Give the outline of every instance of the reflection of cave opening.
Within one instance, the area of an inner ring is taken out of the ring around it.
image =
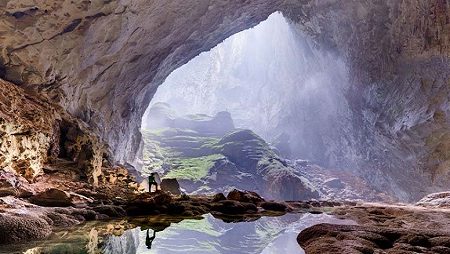
[[[307,177],[302,173],[313,170],[304,168],[312,164],[334,169],[351,168],[347,163],[350,159],[343,155],[352,153],[340,145],[347,143],[345,132],[351,131],[347,121],[342,121],[342,117],[351,118],[343,92],[348,84],[346,66],[340,58],[323,48],[318,48],[298,27],[291,24],[279,13],[274,13],[265,21],[255,27],[233,35],[209,51],[201,54],[170,74],[157,91],[143,118],[142,125],[144,137],[144,174],[154,170],[168,177],[181,178],[181,185],[190,193],[207,188],[226,191],[222,185],[235,187],[237,182],[245,182],[240,187],[245,189],[253,185],[253,190],[262,193],[275,189],[278,194],[275,198],[290,199],[300,199]],[[279,157],[252,159],[261,155],[264,148],[253,146],[260,142],[249,133],[239,133],[230,138],[225,135],[233,128],[248,129],[257,134]],[[260,174],[261,178],[267,179],[266,171],[273,175],[279,175],[290,167],[297,169],[296,177],[277,178],[271,186],[262,186],[257,177],[241,180],[249,175]],[[241,146],[224,147],[224,142],[219,138],[240,142]],[[337,188],[344,188],[345,184],[330,182]],[[278,167],[284,168],[274,173],[270,170]],[[221,179],[227,183],[215,183],[216,179]],[[185,181],[195,182],[187,187]],[[207,186],[199,184],[207,179]],[[151,135],[145,129],[154,129]],[[194,138],[191,131],[198,132]]]

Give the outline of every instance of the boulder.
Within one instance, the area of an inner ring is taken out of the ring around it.
[[[162,191],[164,191],[168,192],[173,195],[181,195],[180,185],[179,184],[176,178],[167,178],[162,180],[160,186]]]
[[[242,191],[235,189],[234,189],[227,195],[227,199],[229,200],[233,200],[241,202],[246,202],[251,203],[258,204],[265,201],[264,199],[255,192],[249,191]]]
[[[14,174],[15,173],[3,171],[0,171],[0,197],[9,196],[14,196],[18,197],[25,198],[29,197],[33,195],[33,191],[26,180],[22,177]]]
[[[433,193],[426,196],[417,202],[416,205],[421,206],[427,207],[444,208],[450,208],[450,192],[441,192],[437,193]]]
[[[264,209],[266,210],[273,211],[279,211],[284,212],[288,210],[288,206],[286,204],[275,202],[262,202],[260,206]]]
[[[70,195],[64,191],[53,188],[51,188],[34,196],[30,198],[30,202],[37,205],[48,207],[63,207],[72,206],[73,204]]]
[[[211,201],[215,202],[218,202],[224,200],[226,200],[227,199],[223,193],[218,193],[213,196],[213,200]]]
[[[15,186],[15,180],[8,176],[12,173],[4,173],[0,175],[0,197],[9,196],[15,196],[19,193],[18,192]]]
[[[250,213],[256,213],[258,209],[256,205],[252,203],[243,202],[239,202],[234,200],[224,200],[217,203],[212,206],[212,210],[223,213],[223,214],[232,215],[240,215]]]
[[[337,189],[343,189],[345,186],[343,182],[338,178],[330,178],[324,181],[324,185],[330,188]]]
[[[33,240],[42,239],[50,235],[52,231],[52,228],[46,220],[30,214],[26,214],[18,215],[12,214],[0,213],[0,244],[13,244],[21,242],[29,241]]]

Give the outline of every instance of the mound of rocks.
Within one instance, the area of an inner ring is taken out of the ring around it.
[[[416,205],[425,207],[444,208],[450,208],[450,192],[441,192],[437,193],[429,194],[417,202]]]
[[[318,224],[302,231],[297,238],[298,242],[306,252],[311,254],[338,253],[450,253],[450,236],[448,233],[435,230],[406,229],[370,226],[346,225]]]

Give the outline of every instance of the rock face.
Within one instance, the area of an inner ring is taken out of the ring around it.
[[[7,196],[12,196],[24,198],[29,197],[33,195],[33,189],[29,186],[28,182],[24,178],[17,175],[11,172],[7,172],[3,170],[0,170],[0,197]]]
[[[180,185],[179,184],[177,180],[172,178],[173,179],[167,179],[167,178],[162,180],[160,185],[162,191],[166,191],[172,194],[173,195],[181,195]]]
[[[233,33],[253,26],[275,11],[282,11],[317,47],[342,57],[351,78],[348,85],[336,84],[336,91],[342,95],[342,101],[346,108],[326,126],[334,126],[324,130],[319,123],[313,125],[312,132],[323,143],[310,154],[315,159],[348,168],[360,168],[364,176],[381,189],[386,189],[403,199],[417,199],[424,194],[440,190],[448,186],[449,154],[449,60],[450,51],[449,34],[449,7],[447,1],[437,0],[426,1],[410,0],[405,1],[385,0],[373,2],[347,1],[320,1],[266,0],[225,2],[221,1],[118,1],[90,1],[72,2],[43,0],[38,2],[8,0],[0,3],[1,25],[0,78],[13,82],[5,91],[20,93],[14,97],[27,99],[24,91],[16,89],[15,85],[44,96],[67,109],[73,116],[85,123],[108,144],[112,160],[133,163],[140,148],[141,135],[139,131],[140,119],[154,92],[169,73],[201,52],[209,49]],[[41,119],[47,119],[45,124],[36,127],[24,128],[18,122],[31,123],[30,116],[22,114],[12,116],[10,108],[4,105],[0,109],[4,123],[0,125],[3,135],[1,164],[20,172],[27,178],[32,178],[39,173],[50,146],[61,129],[53,128],[57,115],[38,99]],[[71,153],[93,167],[89,171],[97,172],[102,158],[94,148],[97,143],[86,140],[78,147],[87,153]],[[2,98],[2,104],[15,100]],[[19,149],[26,144],[34,148]],[[319,133],[331,133],[324,137]]]
[[[441,193],[436,193],[430,194],[426,196],[417,202],[416,205],[427,207],[442,208],[450,208],[450,192],[439,192]]]
[[[157,103],[150,107],[146,113],[147,116],[143,122],[143,128],[152,129],[164,128],[167,127],[172,128],[189,129],[205,135],[220,136],[224,135],[235,128],[233,121],[229,112],[223,111],[216,114],[212,117],[203,114],[187,115],[178,116],[171,108],[169,104],[163,103]],[[150,114],[151,118],[147,119]]]
[[[144,174],[157,171],[164,175],[164,178],[176,178],[180,183],[181,187],[189,193],[203,193],[228,192],[235,188],[253,190],[268,198],[286,200],[302,200],[320,197],[318,193],[311,184],[275,153],[265,141],[253,132],[249,130],[230,129],[225,136],[222,132],[202,130],[217,130],[218,122],[233,122],[228,114],[222,113],[212,119],[223,119],[203,121],[208,116],[191,116],[190,124],[186,126],[186,117],[172,119],[164,124],[159,120],[159,128],[166,127],[162,129],[143,130],[145,143],[144,148]],[[161,109],[157,119],[169,119],[169,116],[161,117]]]
[[[93,184],[97,184],[101,171],[102,160],[106,152],[104,145],[84,124],[71,116],[58,106],[49,102],[45,98],[30,94],[16,85],[0,80],[0,88],[2,92],[0,96],[0,168],[23,177],[31,182],[37,176],[43,174],[44,164],[50,164],[52,160],[59,158],[75,162],[82,170],[86,178]]]

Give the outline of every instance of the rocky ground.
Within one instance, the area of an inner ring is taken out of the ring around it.
[[[122,167],[104,167],[102,175],[99,180],[99,186],[95,187],[80,179],[80,175],[71,167],[69,162],[60,161],[56,164],[45,166],[46,174],[39,177],[30,184],[24,179],[8,172],[0,172],[0,244],[13,244],[47,238],[62,228],[66,229],[89,221],[104,220],[112,220],[129,216],[136,217],[150,215],[169,215],[179,219],[196,217],[208,213],[227,222],[254,220],[264,216],[275,216],[287,213],[328,213],[338,217],[356,221],[359,225],[340,225],[320,224],[309,228],[300,233],[298,237],[299,245],[309,253],[450,253],[450,210],[440,202],[442,208],[422,207],[433,205],[435,201],[447,197],[443,193],[432,195],[418,203],[422,206],[392,205],[370,203],[315,201],[303,201],[275,202],[264,199],[254,192],[234,190],[227,194],[205,195],[172,195],[165,191],[154,193],[142,192],[143,188],[136,183],[135,177]],[[104,229],[119,235],[128,226],[120,224],[118,229]]]
[[[253,192],[233,190],[226,196],[222,193],[211,196],[195,196],[179,195],[175,196],[165,191],[160,191],[156,193],[139,192],[139,187],[134,187],[130,175],[119,176],[116,183],[102,185],[97,188],[92,188],[80,182],[67,180],[67,175],[55,176],[38,183],[29,185],[22,183],[16,187],[17,191],[7,186],[7,183],[21,180],[14,178],[6,178],[9,174],[3,174],[0,203],[0,244],[12,244],[41,239],[48,237],[57,229],[71,227],[88,221],[101,220],[108,220],[128,216],[163,215],[181,216],[185,218],[198,216],[208,213],[227,221],[236,221],[259,218],[264,215],[276,215],[307,209],[314,210],[321,205],[334,206],[340,204],[331,202],[299,203],[281,203],[265,200],[257,194]],[[45,189],[39,189],[44,185],[53,187]],[[25,195],[25,189],[31,190]]]
[[[363,201],[376,202],[393,203],[397,201],[394,197],[390,196],[383,192],[376,189],[378,186],[374,186],[369,182],[356,174],[346,170],[341,170],[325,168],[312,164],[305,160],[294,160],[288,162],[300,175],[309,180],[319,193],[321,199],[326,200],[346,200]]]
[[[339,217],[351,219],[356,221],[359,225],[341,225],[321,224],[313,226],[301,232],[297,239],[300,245],[305,249],[306,253],[390,253],[394,254],[419,253],[450,253],[450,209],[432,209],[409,205],[399,205],[367,204],[352,206],[344,206],[336,208],[332,213]]]

